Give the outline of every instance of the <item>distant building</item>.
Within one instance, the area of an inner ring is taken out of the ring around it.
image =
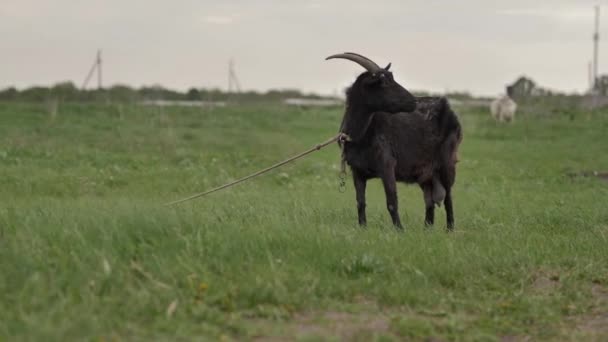
[[[600,75],[596,80],[594,87],[592,90],[592,94],[604,96],[608,96],[608,75]]]
[[[588,91],[586,95],[582,97],[582,104],[583,108],[590,109],[595,109],[604,107],[608,107],[608,75],[600,75],[596,80],[596,81],[592,88]]]
[[[518,99],[526,98],[532,96],[537,95],[538,90],[535,82],[529,78],[523,76],[518,78],[514,83],[507,87],[508,91],[508,94],[511,98]]]

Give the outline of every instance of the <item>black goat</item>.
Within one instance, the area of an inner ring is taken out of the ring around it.
[[[458,147],[462,139],[461,127],[456,114],[452,111],[446,98],[440,97],[416,98],[394,80],[392,74],[389,70],[390,64],[385,68],[380,68],[377,64],[363,56],[352,53],[345,53],[327,57],[348,59],[362,65],[367,71],[361,74],[347,91],[346,108],[340,131],[347,134],[351,139],[344,143],[344,157],[352,171],[356,194],[359,224],[366,225],[365,200],[366,181],[373,178],[381,178],[385,189],[388,210],[394,224],[398,229],[402,229],[398,211],[398,204],[396,182],[417,183],[423,191],[426,210],[425,223],[431,226],[434,222],[434,207],[444,202],[447,219],[447,226],[450,231],[454,228],[454,219],[451,190],[455,180]]]

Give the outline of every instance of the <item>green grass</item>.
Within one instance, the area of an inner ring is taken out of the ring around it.
[[[53,119],[42,104],[0,104],[0,341],[34,340],[45,341],[88,340],[98,341],[251,339],[255,337],[315,340],[340,339],[379,340],[500,340],[504,338],[543,340],[606,340],[605,316],[608,311],[608,183],[596,178],[570,178],[565,173],[587,170],[608,170],[608,114],[594,113],[519,118],[513,125],[497,125],[483,110],[459,109],[464,135],[454,195],[457,233],[446,234],[443,208],[437,211],[436,228],[424,229],[422,193],[416,186],[399,186],[400,212],[408,232],[399,235],[391,226],[380,182],[372,181],[368,188],[368,229],[357,227],[354,191],[350,181],[344,194],[338,192],[339,149],[334,145],[270,174],[206,198],[167,208],[161,204],[228,182],[308,148],[336,134],[341,115],[339,110],[299,111],[278,106],[232,107],[210,111],[178,108],[160,109],[132,106],[63,104]]]

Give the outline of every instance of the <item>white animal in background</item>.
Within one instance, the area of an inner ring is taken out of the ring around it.
[[[501,122],[505,121],[510,122],[514,120],[516,109],[517,111],[517,105],[515,101],[513,101],[509,95],[511,92],[510,86],[507,89],[507,95],[504,95],[492,101],[490,108],[491,109],[491,113],[495,120]]]
[[[507,95],[498,98],[494,100],[491,104],[491,111],[492,115],[497,121],[501,122],[505,121],[509,122],[514,120],[515,113],[517,109],[517,104]]]

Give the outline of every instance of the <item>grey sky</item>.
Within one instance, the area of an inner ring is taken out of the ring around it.
[[[103,48],[105,84],[119,83],[136,86],[158,84],[183,90],[191,86],[227,88],[227,61],[233,56],[241,83],[245,89],[296,88],[329,94],[338,91],[361,71],[356,65],[343,61],[324,61],[324,57],[337,52],[352,51],[368,55],[381,64],[391,61],[398,80],[408,89],[444,90],[468,90],[478,94],[499,94],[504,85],[524,73],[546,87],[568,91],[583,91],[587,86],[587,64],[590,59],[594,0],[499,1],[483,0],[440,1],[436,0],[369,1],[361,2],[344,0],[322,1],[267,0],[261,1],[153,1],[1,0],[0,7],[0,87],[14,86],[47,85],[66,79],[81,83],[92,62],[97,48]],[[600,71],[608,69],[608,18],[607,5],[601,46]]]

